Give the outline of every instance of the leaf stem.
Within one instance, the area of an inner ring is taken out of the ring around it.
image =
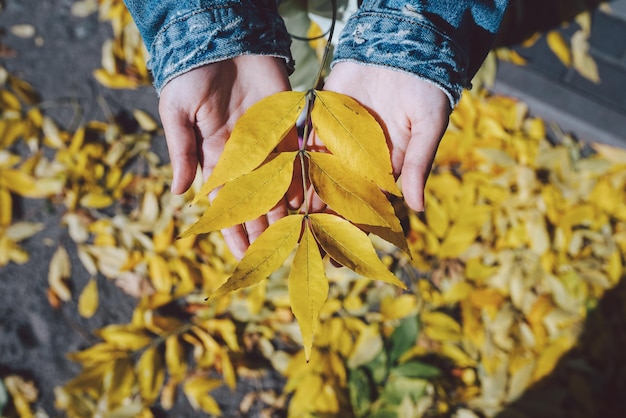
[[[314,89],[310,89],[306,95],[306,116],[304,124],[302,141],[300,146],[299,155],[301,166],[301,174],[303,195],[304,203],[303,201],[305,216],[309,214],[309,201],[307,191],[307,179],[305,165],[306,148],[309,136],[310,136],[312,127],[311,118],[311,113],[315,98],[315,93]]]
[[[326,43],[321,61],[320,67],[317,75],[315,85],[314,83],[316,89],[321,89],[323,85],[323,74],[330,51],[332,44],[332,40],[334,33],[335,25],[337,18],[337,0],[332,0],[332,18],[331,25],[328,31],[328,37]]]

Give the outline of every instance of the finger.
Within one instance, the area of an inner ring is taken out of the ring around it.
[[[196,135],[193,122],[182,112],[170,111],[165,111],[160,107],[160,113],[165,135],[170,159],[173,171],[173,178],[171,188],[172,193],[177,194],[183,193],[189,188],[195,177],[198,160],[198,147]]]
[[[424,188],[440,141],[443,134],[443,128],[441,131],[435,130],[417,132],[413,134],[407,148],[404,158],[402,169],[401,179],[402,191],[405,201],[410,208],[416,211],[424,211]]]
[[[266,216],[268,225],[270,225],[282,218],[288,215],[288,211],[287,204],[285,199],[281,199],[281,201],[271,210],[270,210]]]
[[[267,219],[265,215],[263,215],[258,218],[254,220],[245,223],[245,231],[246,229],[248,243],[251,244],[257,238],[267,229],[268,225]]]
[[[238,225],[222,230],[221,232],[226,243],[228,247],[233,255],[237,260],[241,260],[243,257],[250,244],[245,230],[243,225]]]

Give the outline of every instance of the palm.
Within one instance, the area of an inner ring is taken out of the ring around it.
[[[396,176],[401,176],[401,184],[406,203],[414,210],[423,211],[423,190],[438,145],[448,122],[449,108],[449,101],[441,89],[412,75],[384,68],[346,62],[336,64],[328,77],[324,89],[348,95],[355,99],[368,109],[378,120],[386,134],[390,150],[393,169]]]
[[[184,193],[194,180],[198,163],[201,165],[204,179],[208,177],[217,163],[236,121],[251,105],[268,96],[290,88],[284,64],[277,58],[261,56],[242,56],[236,58],[211,64],[197,68],[175,78],[166,85],[161,94],[159,108],[174,174],[172,185],[172,193]],[[286,215],[286,206],[281,204],[266,216],[242,226],[223,231],[226,240],[235,256],[240,258],[247,247],[272,221]]]

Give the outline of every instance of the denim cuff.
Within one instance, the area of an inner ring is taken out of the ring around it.
[[[273,6],[263,7],[258,0],[241,0],[220,2],[211,7],[190,11],[170,21],[159,30],[149,48],[150,57],[147,64],[154,77],[153,84],[159,94],[166,83],[177,76],[203,65],[228,59],[245,54],[274,56],[284,58],[289,75],[294,69],[294,63],[290,51],[291,39],[281,18]]]
[[[442,89],[449,99],[452,110],[456,106],[464,88],[470,88],[470,82],[467,78],[467,67],[466,58],[461,50],[450,37],[440,31],[426,18],[413,10],[407,4],[402,11],[392,11],[388,9],[383,12],[362,8],[349,19],[339,39],[332,65],[344,61],[348,61],[383,67],[406,72],[432,83]]]

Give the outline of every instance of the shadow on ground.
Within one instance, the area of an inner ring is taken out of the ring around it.
[[[596,308],[589,312],[581,335],[576,345],[560,359],[552,373],[531,387],[518,399],[497,415],[497,418],[590,418],[594,417],[613,418],[624,417],[626,408],[626,275],[618,285],[604,294]]]
[[[510,46],[521,42],[528,38],[535,33],[551,30],[566,22],[573,20],[577,14],[587,11],[593,10],[601,4],[610,0],[511,0],[509,6],[497,43],[498,46]]]

